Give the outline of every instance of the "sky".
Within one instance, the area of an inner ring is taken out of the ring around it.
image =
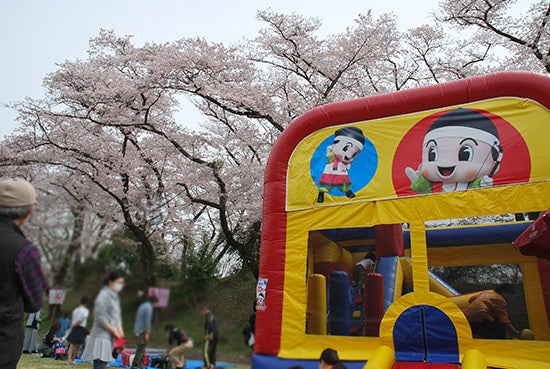
[[[90,39],[97,36],[101,29],[114,30],[118,36],[132,35],[134,45],[140,46],[147,42],[163,43],[189,37],[202,37],[209,41],[230,44],[255,37],[262,24],[256,17],[257,11],[267,9],[286,14],[295,13],[310,17],[318,17],[323,23],[321,34],[337,34],[345,31],[347,27],[353,27],[357,14],[365,14],[370,9],[375,17],[385,13],[394,13],[401,28],[405,29],[431,22],[431,15],[437,8],[438,0],[386,0],[382,1],[364,0],[198,0],[96,0],[92,1],[78,0],[1,0],[0,5],[0,49],[3,56],[0,60],[0,140],[16,128],[16,112],[3,105],[22,100],[26,97],[38,99],[44,96],[42,81],[47,74],[56,70],[56,63],[86,57]]]

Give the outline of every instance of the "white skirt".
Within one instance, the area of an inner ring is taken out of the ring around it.
[[[104,338],[88,335],[83,353],[81,359],[85,361],[89,361],[100,360],[105,362],[109,362],[114,360],[112,356],[113,347],[113,343],[110,339]]]

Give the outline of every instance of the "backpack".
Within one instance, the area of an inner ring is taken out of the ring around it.
[[[153,368],[168,369],[169,359],[170,358],[165,358],[157,356],[151,358],[149,366]]]

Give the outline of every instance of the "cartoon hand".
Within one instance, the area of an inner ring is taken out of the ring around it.
[[[417,171],[413,169],[410,167],[406,167],[405,169],[405,173],[411,182],[412,183],[416,183],[418,180],[420,176],[420,171]]]
[[[493,179],[490,177],[486,175],[484,175],[481,179],[480,183],[480,187],[483,188],[488,187],[492,187],[493,185]]]

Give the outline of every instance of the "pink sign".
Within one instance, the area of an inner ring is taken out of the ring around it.
[[[166,308],[168,305],[170,293],[170,289],[168,288],[150,287],[148,291],[148,296],[156,296],[158,299],[157,308]]]

